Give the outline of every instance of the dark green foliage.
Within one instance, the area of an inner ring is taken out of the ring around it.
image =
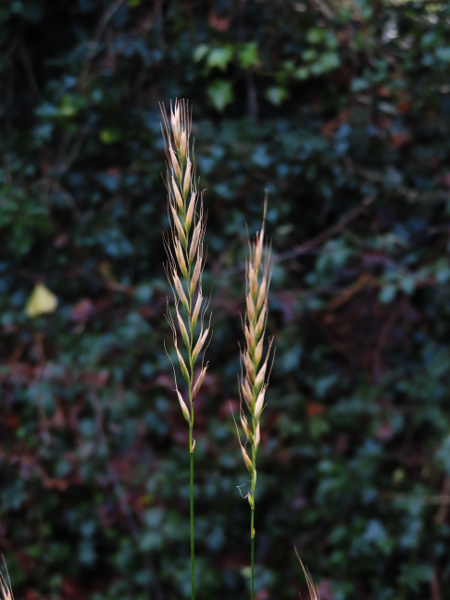
[[[269,189],[268,228],[275,258],[268,332],[276,335],[277,352],[262,423],[257,492],[256,535],[258,600],[294,598],[303,584],[294,545],[327,599],[421,600],[450,598],[450,523],[447,509],[450,484],[450,422],[448,376],[450,369],[450,263],[448,239],[450,210],[450,60],[448,3],[371,0],[312,2],[229,2],[118,0],[13,0],[0,6],[0,324],[1,382],[0,455],[0,548],[5,554],[17,598],[170,599],[190,597],[187,431],[173,389],[172,375],[162,342],[171,336],[163,315],[169,290],[164,278],[162,232],[167,225],[159,101],[188,96],[194,109],[197,167],[208,210],[206,291],[212,288],[214,338],[207,355],[211,366],[196,404],[196,507],[198,598],[247,598],[248,503],[240,498],[249,488],[228,406],[237,409],[239,313],[244,311],[245,222],[251,234],[260,226],[265,187]],[[34,285],[41,281],[60,299],[56,313],[28,320],[23,310]]]

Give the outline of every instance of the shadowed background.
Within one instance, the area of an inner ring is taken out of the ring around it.
[[[294,545],[320,587],[322,600],[441,600],[450,599],[450,418],[448,391],[450,364],[449,160],[450,85],[449,7],[448,2],[387,0],[329,0],[279,1],[13,0],[0,6],[0,388],[0,550],[5,554],[17,599],[171,600],[189,597],[189,532],[188,429],[179,408],[163,341],[171,338],[164,316],[169,288],[164,277],[162,231],[168,226],[159,102],[186,96],[193,108],[195,153],[208,216],[205,291],[211,290],[214,336],[208,354],[210,368],[196,405],[196,518],[198,598],[247,599],[249,512],[245,496],[249,483],[229,410],[238,410],[240,315],[244,310],[244,261],[247,237],[260,227],[265,187],[269,190],[268,233],[272,240],[274,261],[268,333],[275,335],[276,357],[262,422],[258,469],[256,524],[257,600],[288,600],[305,588]],[[58,299],[57,309],[32,317],[24,309],[38,283]]]

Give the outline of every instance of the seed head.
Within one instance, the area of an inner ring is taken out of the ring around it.
[[[268,295],[271,272],[270,249],[264,242],[264,233],[266,208],[265,204],[263,224],[260,231],[256,236],[255,241],[250,244],[249,257],[246,266],[246,311],[243,322],[245,345],[241,352],[241,359],[242,371],[240,379],[241,411],[241,424],[248,441],[253,448],[251,461],[241,444],[241,450],[247,467],[252,474],[252,490],[256,482],[256,451],[260,442],[260,419],[264,406],[264,402],[270,374],[269,363],[272,341],[266,342],[265,335],[267,316]],[[243,414],[242,399],[244,400],[252,419],[248,420]],[[264,344],[267,348],[264,353]]]
[[[194,373],[196,360],[201,352],[205,352],[210,332],[210,326],[206,327],[204,323],[206,308],[203,304],[202,287],[202,278],[204,263],[203,243],[206,223],[203,212],[203,195],[197,192],[195,170],[195,161],[190,142],[191,126],[191,118],[187,101],[177,99],[170,107],[169,115],[162,104],[163,129],[166,157],[168,198],[170,229],[170,233],[165,239],[168,262],[166,269],[175,300],[176,320],[171,316],[169,310],[167,317],[172,330],[179,368],[189,389],[189,398],[193,401],[198,394],[205,377],[207,366],[203,365],[194,385]],[[177,394],[181,409],[191,428],[193,427],[194,413],[190,414],[177,387]],[[182,356],[176,340],[179,331],[186,348],[187,359]],[[194,441],[189,449],[192,454],[194,448]],[[200,326],[200,334],[196,329],[198,322]],[[174,366],[174,373],[176,381],[176,371]],[[195,345],[193,338],[197,336]]]

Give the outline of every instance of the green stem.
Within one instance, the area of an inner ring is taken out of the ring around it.
[[[250,596],[251,600],[253,600],[254,594],[254,537],[255,539],[254,530],[254,506],[251,510],[251,594]]]
[[[252,449],[252,463],[253,467],[251,493],[252,498],[251,511],[251,528],[250,532],[251,540],[251,582],[250,599],[253,600],[254,596],[254,557],[255,535],[254,519],[255,511],[255,499],[256,477],[256,449],[254,440],[253,438]],[[256,432],[256,421],[253,410],[252,420],[253,428],[253,432]]]
[[[193,440],[193,428],[191,424],[189,428],[189,438],[190,460],[190,541],[191,563],[191,600],[195,600],[195,558],[194,535],[194,495],[193,491],[194,485],[194,463]]]

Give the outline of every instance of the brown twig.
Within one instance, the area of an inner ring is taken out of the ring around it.
[[[94,35],[94,39],[89,43],[89,47],[83,66],[81,74],[81,80],[83,81],[86,77],[89,71],[90,65],[98,47],[99,43],[108,23],[113,16],[119,9],[125,0],[115,0],[103,14],[98,23]]]
[[[423,496],[415,499],[426,505],[432,505],[443,506],[447,507],[450,506],[450,494],[441,494],[437,495]],[[393,492],[389,490],[380,490],[380,497],[389,500],[405,500],[409,498],[409,496],[407,493]]]
[[[41,95],[40,90],[37,81],[36,77],[34,73],[30,57],[28,52],[24,44],[20,44],[19,54],[28,82],[32,94],[37,100]]]
[[[280,254],[276,257],[276,262],[283,262],[309,252],[317,246],[322,244],[330,238],[341,232],[348,224],[364,212],[374,201],[376,197],[370,196],[363,199],[357,206],[352,209],[342,217],[334,224],[304,243],[295,247],[291,250]]]

